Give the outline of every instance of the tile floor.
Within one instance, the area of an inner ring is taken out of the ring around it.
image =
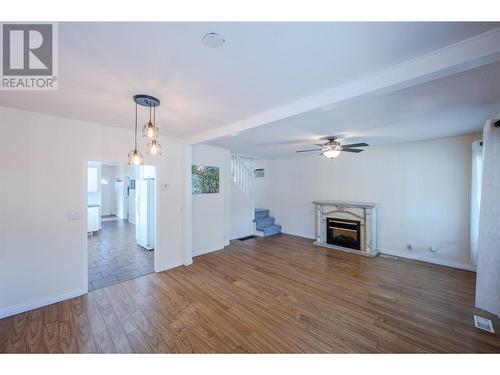
[[[88,240],[89,260],[88,269],[89,291],[102,288],[144,275],[149,274],[154,272],[154,251],[150,251],[146,250],[137,244],[135,238],[135,226],[124,219],[102,221],[102,230],[97,234],[92,235]]]

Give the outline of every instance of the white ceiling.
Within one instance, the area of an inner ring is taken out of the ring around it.
[[[271,158],[292,155],[298,150],[317,148],[312,145],[324,136],[333,135],[342,137],[345,143],[367,142],[372,145],[386,144],[437,138],[480,131],[484,121],[500,113],[500,85],[497,78],[500,77],[500,62],[478,68],[384,95],[350,100],[333,106],[307,112],[263,126],[257,127],[234,136],[230,136],[211,141],[210,144],[230,149],[234,152],[253,156]]]
[[[500,26],[494,23],[61,23],[59,27],[59,90],[26,92],[0,91],[0,105],[132,129],[133,113],[132,95],[138,93],[152,94],[162,100],[157,117],[162,134],[183,138],[211,130],[344,82],[367,75]],[[451,130],[460,132],[478,128],[478,121],[496,101],[498,92],[492,86],[490,96],[474,95],[465,89],[448,97],[445,89],[432,91],[437,103],[428,96],[428,87],[423,86],[369,100],[363,104],[346,104],[328,111],[307,113],[250,131],[239,138],[220,140],[214,143],[243,152],[273,156],[293,151],[286,145],[281,149],[258,144],[258,139],[265,143],[296,142],[305,137],[309,138],[334,132],[366,137],[385,138],[384,142],[444,134]],[[443,87],[459,87],[469,80],[479,80],[484,84],[492,84],[488,76],[499,71],[481,73],[446,79]],[[201,36],[210,31],[222,33],[228,42],[220,49],[209,49],[201,43]],[[425,123],[422,136],[416,129],[419,120],[432,120],[435,126]],[[427,117],[407,110],[428,111]],[[438,124],[439,116],[449,125]]]

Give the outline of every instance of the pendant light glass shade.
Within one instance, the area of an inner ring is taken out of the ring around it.
[[[142,165],[143,163],[143,157],[141,153],[136,149],[133,149],[128,155],[128,164],[131,165]]]
[[[159,132],[157,127],[150,121],[147,121],[149,122],[145,124],[143,128],[143,136],[148,138],[152,140],[156,140],[158,138]]]
[[[156,141],[158,140],[152,140],[151,142],[147,144],[147,150],[148,154],[153,155],[161,155],[161,145]]]

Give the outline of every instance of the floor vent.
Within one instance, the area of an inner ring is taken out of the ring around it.
[[[251,235],[249,236],[244,237],[237,239],[240,241],[245,241],[251,239],[256,238],[259,236]]]
[[[395,256],[390,255],[381,253],[378,255],[382,258],[393,260],[397,260],[399,259]]]
[[[474,316],[475,327],[489,332],[494,333],[493,325],[491,320],[486,318],[475,315]]]

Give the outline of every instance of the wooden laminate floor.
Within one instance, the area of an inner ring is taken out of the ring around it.
[[[0,352],[113,352],[138,353],[202,352],[244,353],[249,352],[322,353],[481,352],[500,352],[500,336],[478,330],[473,326],[475,273],[406,260],[373,259],[313,246],[310,240],[282,234],[272,237],[233,242],[225,249],[195,258],[193,265],[141,277],[91,292],[87,295],[0,320]],[[494,320],[495,329],[500,330],[500,321]]]

